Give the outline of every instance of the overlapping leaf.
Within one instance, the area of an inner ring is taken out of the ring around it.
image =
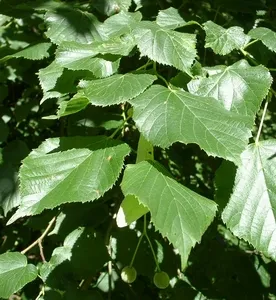
[[[99,26],[99,28],[101,35],[104,39],[108,39],[121,36],[121,35],[125,34],[129,34],[135,27],[137,23],[137,22],[141,21],[142,17],[141,12],[137,12],[133,13],[122,11],[121,12],[110,17],[106,19],[104,23],[103,24]]]
[[[92,4],[95,7],[103,14],[110,16],[115,14],[121,11],[127,11],[131,5],[131,0],[104,0],[106,1],[98,0],[94,0]]]
[[[36,279],[37,275],[37,270],[35,266],[27,263],[27,259],[26,256],[18,252],[8,252],[0,255],[0,298],[9,298],[12,294],[16,292],[22,288],[28,283]]]
[[[48,25],[48,29],[46,33],[47,37],[54,43],[59,45],[64,41],[73,41],[84,44],[89,43],[95,40],[101,40],[100,33],[99,35],[98,28],[101,24],[95,16],[87,12],[84,12],[77,9],[66,9],[61,8],[54,12],[48,11],[45,15],[45,21]]]
[[[244,239],[254,246],[259,251],[276,260],[276,187],[275,183],[276,173],[276,140],[269,140],[254,144],[249,145],[245,151],[241,154],[242,163],[237,172],[233,192],[229,202],[223,212],[222,217],[228,228],[237,236]]]
[[[124,227],[130,224],[138,219],[149,211],[147,207],[140,203],[138,199],[133,195],[127,195],[122,202],[116,218],[117,223],[118,227]],[[154,150],[152,144],[145,139],[142,134],[140,136],[138,144],[136,163],[146,160],[154,160]]]
[[[211,47],[214,52],[218,54],[223,55],[229,54],[232,50],[241,48],[245,46],[249,41],[250,37],[245,34],[244,33],[242,28],[236,26],[226,29],[218,25],[211,21],[207,21],[204,25],[204,29],[206,33],[206,42],[205,47]]]
[[[186,22],[184,20],[180,15],[177,9],[170,7],[170,8],[163,10],[159,11],[159,12],[156,19],[156,23],[161,27],[162,27],[169,29],[175,29],[180,27],[185,26]]]
[[[80,96],[84,96],[94,105],[106,106],[111,105],[122,103],[127,101],[137,96],[143,92],[147,87],[151,85],[156,78],[155,76],[147,74],[133,74],[129,73],[122,75],[114,75],[107,78],[90,81],[86,81],[79,84],[84,87],[79,93]]]
[[[194,34],[182,33],[163,28],[152,22],[147,21],[143,21],[138,23],[136,28],[133,31],[137,44],[142,56],[146,56],[155,61],[162,64],[173,66],[184,72],[190,73],[190,68],[196,56],[196,51],[195,46],[196,42],[196,38]]]
[[[205,97],[213,97],[223,104],[226,109],[230,110],[242,115],[252,116],[252,126],[256,114],[260,107],[261,102],[268,93],[270,87],[272,82],[272,78],[268,70],[262,66],[251,67],[245,60],[237,62],[230,66],[218,66],[209,68],[205,68],[209,74],[208,78],[201,78],[191,81],[188,86],[190,92]]]
[[[172,179],[164,175],[148,162],[145,161],[135,165],[128,165],[125,171],[122,183],[122,188],[124,195],[135,195],[143,205],[149,208],[152,221],[155,227],[163,236],[168,238],[171,243],[179,250],[182,262],[182,268],[185,268],[189,253],[196,243],[199,242],[203,234],[214,218],[216,211],[216,204],[212,201],[205,198],[183,186]]]
[[[37,149],[32,151],[30,155],[24,160],[20,172],[20,189],[22,200],[19,208],[9,221],[11,223],[20,217],[37,214],[41,213],[44,209],[53,208],[63,203],[72,202],[85,202],[97,199],[113,186],[121,171],[123,164],[124,157],[129,153],[129,147],[125,144],[120,143],[104,137],[98,136],[99,137],[56,138],[50,139],[45,142]]]
[[[212,98],[200,97],[181,90],[171,90],[162,86],[154,85],[138,97],[130,101],[134,107],[134,113],[133,117],[141,133],[150,141],[155,145],[166,147],[177,141],[185,143],[196,143],[210,155],[222,157],[235,162],[239,162],[241,153],[246,147],[248,140],[251,135],[250,130],[252,121],[251,118],[227,111],[219,102]]]
[[[255,28],[249,31],[248,35],[253,38],[256,39],[260,40],[262,43],[272,51],[276,52],[276,33],[270,29],[269,28],[261,27],[257,27],[259,28]]]
[[[49,52],[48,51],[52,44],[50,43],[40,43],[38,44],[29,46],[22,50],[11,55],[8,55],[0,59],[0,62],[3,62],[8,60],[12,58],[23,58],[31,60],[40,60],[49,56]]]
[[[119,66],[120,58],[119,56],[113,54],[128,54],[134,46],[131,42],[127,44],[127,40],[121,39],[117,39],[118,43],[112,41],[104,42],[96,42],[92,44],[84,45],[79,43],[71,42],[65,42],[60,45],[57,51],[56,56],[56,62],[61,66],[73,70],[88,70],[92,72],[96,77],[100,78],[109,76],[116,72]],[[101,56],[96,56],[99,54],[108,54]],[[124,46],[125,48],[125,53],[124,50]]]
[[[43,281],[49,283],[57,282],[67,274],[69,270],[76,275],[81,276],[90,276],[100,269],[107,261],[109,257],[102,237],[91,228],[87,228],[79,227],[73,231],[65,238],[63,246],[55,248],[52,254],[50,261],[42,265],[40,273]]]

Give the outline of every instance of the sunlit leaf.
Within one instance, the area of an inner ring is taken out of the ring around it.
[[[259,40],[267,47],[272,51],[276,52],[276,32],[275,32],[268,28],[262,27],[257,27],[259,28],[255,28],[249,31],[248,35],[254,39],[258,39]]]
[[[174,180],[164,175],[148,162],[144,161],[135,165],[128,165],[125,171],[122,183],[122,189],[125,196],[130,195],[135,195],[141,203],[149,209],[151,214],[151,219],[155,227],[163,236],[168,238],[171,243],[178,249],[181,256],[182,268],[185,268],[190,251],[195,244],[200,241],[203,234],[214,218],[216,211],[216,204],[212,201],[199,195],[178,183]]]
[[[252,123],[251,118],[227,111],[222,105],[212,98],[200,97],[181,90],[172,90],[159,85],[153,85],[141,95],[134,99],[130,100],[134,107],[134,113],[133,118],[137,126],[147,140],[151,141],[155,145],[163,147],[168,147],[173,143],[179,141],[185,143],[196,143],[210,155],[222,157],[238,163],[240,154],[245,148],[251,135],[250,131]]]
[[[255,249],[276,260],[276,201],[276,188],[275,184],[276,172],[276,140],[268,140],[254,144],[249,145],[245,151],[241,154],[242,163],[237,171],[234,187],[228,204],[223,212],[222,217],[228,228],[237,236],[247,241],[255,247]]]
[[[16,292],[22,288],[28,283],[36,279],[37,275],[37,269],[33,264],[28,264],[26,256],[18,252],[8,252],[0,255],[0,298],[9,298],[12,294]]]

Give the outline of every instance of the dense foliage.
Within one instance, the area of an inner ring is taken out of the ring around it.
[[[276,3],[268,0],[155,0],[29,1],[0,0],[0,214],[1,230],[0,261],[0,298],[7,299],[235,299],[276,299],[276,109],[273,79],[276,69]]]

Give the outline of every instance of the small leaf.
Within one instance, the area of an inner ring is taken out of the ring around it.
[[[48,25],[48,29],[45,35],[55,44],[60,44],[64,41],[73,41],[84,44],[90,43],[95,40],[101,40],[100,33],[99,35],[98,28],[101,24],[95,16],[87,12],[85,12],[75,9],[62,8],[62,9],[57,10],[57,12],[48,11],[45,15],[45,21]]]
[[[196,39],[195,35],[186,33],[177,32],[164,28],[163,28],[152,22],[147,21],[143,21],[138,23],[136,28],[133,31],[137,44],[142,56],[146,56],[155,61],[162,64],[173,66],[178,69],[185,72],[190,73],[190,69],[196,56],[196,48],[195,50]]]
[[[130,224],[138,219],[144,215],[149,212],[148,208],[141,204],[138,200],[134,195],[127,195],[122,202],[118,212],[116,220],[118,227],[124,227]],[[141,133],[138,144],[136,163],[146,160],[154,160],[154,150],[152,144],[145,139]]]
[[[259,27],[257,28],[255,28],[249,31],[248,35],[254,39],[257,39],[261,41],[265,46],[271,50],[271,51],[276,52],[276,33],[270,29],[269,28]]]
[[[238,163],[240,159],[240,154],[245,148],[251,135],[250,131],[252,123],[251,118],[230,112],[224,109],[222,105],[212,98],[206,98],[193,95],[185,91],[179,90],[171,90],[159,85],[153,85],[141,95],[136,98],[129,101],[134,107],[134,113],[133,118],[138,128],[145,138],[150,141],[155,145],[163,147],[168,147],[173,143],[179,141],[185,143],[196,143],[209,154],[214,156],[218,156]]]
[[[114,75],[107,78],[89,81],[81,82],[80,85],[84,88],[80,90],[79,94],[84,96],[94,105],[107,106],[126,102],[144,92],[145,89],[152,84],[155,79],[156,81],[156,76],[151,75],[147,74],[133,74],[130,73],[122,75]]]
[[[156,23],[161,27],[163,27],[169,29],[174,29],[185,26],[187,24],[186,23],[180,15],[177,9],[170,7],[170,8],[163,10],[159,11],[159,12],[156,19]]]
[[[142,17],[142,16],[140,12],[131,13],[129,12],[121,11],[121,12],[110,17],[106,19],[104,23],[98,27],[104,39],[108,39],[121,36],[121,35],[126,34],[130,34],[137,24],[137,22],[141,21]]]
[[[229,54],[232,50],[237,49],[243,48],[249,41],[250,37],[243,33],[243,28],[236,26],[226,29],[218,25],[211,21],[207,21],[204,25],[204,29],[206,32],[206,41],[205,48],[210,47],[217,54],[224,55]]]
[[[121,11],[128,11],[128,10],[131,5],[131,0],[104,0],[106,1],[98,0],[94,0],[92,4],[95,7],[99,10],[99,12],[108,16],[110,16],[120,12]]]
[[[191,81],[188,86],[190,92],[205,97],[212,97],[218,100],[227,109],[242,115],[251,116],[252,118],[252,127],[255,117],[255,116],[259,109],[262,101],[267,94],[272,83],[272,78],[268,70],[261,65],[253,67],[248,64],[246,60],[241,60],[230,66],[219,66],[207,68],[206,69],[208,73],[208,78],[200,78]]]
[[[12,294],[16,292],[22,288],[28,283],[35,280],[37,276],[37,270],[35,266],[27,263],[27,259],[26,256],[18,252],[8,252],[0,255],[0,297],[9,298]]]
[[[144,161],[135,165],[128,165],[125,171],[121,186],[125,196],[130,195],[134,195],[140,200],[138,201],[150,209],[151,219],[155,227],[163,236],[168,238],[171,243],[179,250],[182,262],[182,268],[185,268],[190,251],[201,238],[203,234],[214,218],[216,211],[216,204],[212,201],[205,198],[183,186],[172,179],[162,174],[148,162]]]
[[[29,46],[22,50],[11,55],[8,55],[0,59],[0,62],[3,62],[13,58],[23,58],[31,60],[41,60],[41,59],[49,57],[49,53],[48,51],[52,44],[50,43],[40,43],[38,44]]]
[[[40,272],[41,274],[42,280],[52,287],[52,282],[57,282],[65,279],[71,271],[76,276],[85,277],[90,276],[97,272],[108,261],[109,257],[104,241],[100,234],[88,227],[79,227],[73,231],[65,238],[63,246],[55,248],[52,254],[50,261],[42,265]]]
[[[9,225],[17,219],[24,216],[39,214],[45,209],[53,208],[67,202],[85,202],[95,200],[99,198],[114,185],[122,169],[124,157],[129,154],[129,147],[126,145],[102,136],[95,137],[79,137],[57,138],[49,139],[43,143],[38,149],[32,151],[27,158],[23,160],[23,164],[20,170],[20,189],[22,200],[19,208],[9,221]]]
[[[60,105],[59,109],[57,113],[58,117],[61,117],[73,114],[78,112],[84,109],[89,103],[88,99],[85,97],[79,96],[77,93],[75,96],[68,101],[64,101],[60,103]]]
[[[242,163],[238,169],[235,180],[234,188],[229,202],[222,214],[222,219],[230,230],[237,236],[247,241],[255,247],[257,251],[261,252],[275,260],[276,260],[276,198],[276,187],[275,183],[276,173],[276,140],[269,140],[249,145],[245,151],[241,154]]]

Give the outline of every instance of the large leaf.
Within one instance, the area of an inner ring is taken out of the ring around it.
[[[29,46],[22,50],[11,55],[8,55],[0,59],[0,62],[3,62],[8,60],[12,58],[23,58],[31,60],[40,60],[49,56],[49,55],[48,51],[52,44],[50,43],[40,43],[38,44]]]
[[[190,69],[196,56],[196,51],[195,46],[196,42],[196,38],[194,34],[182,33],[163,28],[152,22],[147,21],[139,22],[133,32],[136,40],[137,44],[142,56],[147,56],[151,59],[159,63],[176,67],[180,70],[185,72],[190,73]]]
[[[169,29],[175,29],[186,25],[186,23],[180,15],[177,9],[170,7],[170,8],[163,10],[159,11],[159,12],[156,19],[156,23],[161,27],[163,27]]]
[[[228,228],[237,236],[244,239],[253,245],[259,251],[276,260],[276,187],[275,183],[276,173],[276,140],[269,140],[254,144],[249,145],[245,151],[241,154],[242,163],[238,169],[232,194],[229,202],[223,212],[222,217]]]
[[[105,20],[105,21],[99,28],[101,35],[104,39],[110,39],[108,38],[118,37],[124,34],[129,34],[136,25],[142,18],[142,16],[140,12],[131,13],[129,12],[121,11],[121,12],[110,17]]]
[[[181,256],[182,264],[182,268],[185,268],[189,253],[196,243],[199,242],[203,234],[214,218],[216,211],[216,204],[212,201],[205,198],[183,186],[172,179],[164,175],[148,162],[144,161],[135,165],[128,165],[125,171],[122,183],[122,188],[124,195],[135,195],[139,200],[139,202],[146,206],[150,211],[152,221],[155,227],[163,236],[168,238],[171,243],[178,249]]]
[[[256,39],[260,40],[262,43],[272,51],[276,52],[276,33],[273,31],[267,28],[261,27],[257,27],[259,28],[255,28],[249,31],[248,35],[253,38]]]
[[[35,266],[27,263],[27,259],[26,256],[18,252],[8,252],[0,255],[0,298],[9,298],[12,294],[16,292],[22,288],[28,283],[36,279],[37,275],[37,270]]]
[[[141,94],[147,87],[151,85],[156,78],[155,76],[147,74],[133,74],[130,73],[122,75],[114,75],[110,77],[102,79],[81,82],[79,86],[83,86],[79,94],[84,96],[94,105],[106,106],[111,105],[122,103],[128,101],[133,98]]]
[[[172,90],[159,85],[153,85],[145,92],[136,98],[129,101],[134,105],[134,113],[133,118],[143,136],[155,145],[163,147],[168,147],[173,143],[179,141],[185,143],[196,143],[209,154],[214,156],[218,156],[238,163],[240,159],[239,156],[246,146],[250,136],[251,118],[227,111],[222,105],[212,98],[206,98],[194,95],[182,90]]]
[[[129,148],[126,144],[122,144],[105,137],[97,136],[99,137],[79,137],[57,138],[49,139],[43,143],[38,149],[32,151],[28,157],[23,160],[23,164],[20,170],[20,189],[22,200],[19,208],[9,221],[10,224],[20,217],[37,214],[41,213],[44,209],[53,208],[63,203],[72,202],[85,202],[94,200],[99,198],[108,190],[113,186],[119,175],[123,166],[124,157],[129,153]]]
[[[223,104],[226,109],[233,111],[239,114],[251,116],[253,121],[263,99],[267,95],[272,82],[272,78],[268,70],[261,65],[253,67],[248,64],[246,60],[241,60],[230,66],[219,66],[207,68],[206,69],[208,73],[208,78],[201,78],[191,81],[188,86],[190,92],[205,97],[213,97]]]
[[[211,47],[214,52],[218,54],[223,55],[229,54],[232,50],[241,48],[245,46],[249,41],[250,37],[245,34],[244,33],[242,28],[236,26],[226,29],[218,25],[211,21],[207,21],[204,25],[204,29],[206,32],[206,42],[205,47]]]
[[[64,41],[73,41],[85,44],[90,43],[95,40],[102,40],[98,31],[98,26],[101,24],[94,15],[90,14],[91,13],[81,11],[77,9],[67,9],[61,8],[54,12],[48,11],[45,15],[45,20],[48,25],[48,29],[46,33],[47,37],[55,44],[59,44]]]

